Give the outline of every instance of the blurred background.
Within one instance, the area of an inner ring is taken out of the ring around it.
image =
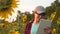
[[[60,0],[0,0],[0,34],[24,34],[25,27],[27,23],[32,21],[33,16],[33,12],[31,11],[33,11],[35,7],[40,5],[44,7],[45,9],[46,7],[46,16],[43,18],[48,19],[52,21],[51,28],[51,30],[52,34],[60,34]]]

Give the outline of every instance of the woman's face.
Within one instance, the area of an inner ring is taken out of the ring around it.
[[[37,13],[37,12],[33,14],[35,15],[34,16],[37,21],[39,21],[43,16]]]

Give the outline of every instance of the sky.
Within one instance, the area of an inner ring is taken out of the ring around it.
[[[52,5],[50,4],[56,0],[21,0],[19,1],[21,2],[17,3],[21,5],[18,5],[18,9],[23,12],[28,11],[31,13],[32,11],[32,9],[33,11],[35,7],[40,5],[46,8],[46,7]]]
[[[17,16],[17,11],[20,10],[22,12],[29,11],[31,14],[32,12],[33,11],[35,7],[40,5],[44,7],[45,8],[51,5],[51,3],[55,1],[56,0],[18,0],[20,1],[16,3],[20,5],[16,6],[18,7],[13,10],[15,11],[12,16],[8,17],[10,18],[6,20],[10,20],[8,21],[12,22],[14,18],[15,21]]]

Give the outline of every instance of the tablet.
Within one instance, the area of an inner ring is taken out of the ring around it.
[[[37,31],[37,34],[45,34],[44,29],[44,28],[48,26],[51,27],[51,23],[52,21],[44,19],[41,19],[39,25],[39,27]]]

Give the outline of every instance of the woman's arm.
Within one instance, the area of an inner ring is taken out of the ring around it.
[[[24,34],[29,34],[30,33],[29,28],[29,24],[27,24],[25,29]]]

